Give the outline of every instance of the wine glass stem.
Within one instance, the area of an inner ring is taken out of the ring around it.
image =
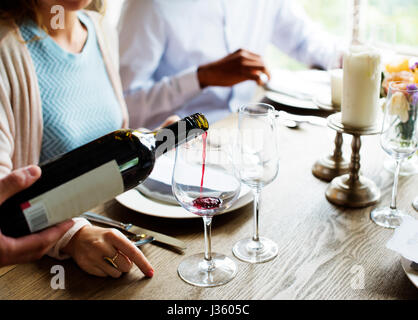
[[[253,241],[259,241],[259,209],[260,195],[260,191],[259,189],[255,189],[253,190],[254,202],[253,208],[254,216],[254,228]]]
[[[214,265],[212,258],[211,243],[211,229],[212,217],[203,216],[204,227],[204,231],[205,249],[204,258],[207,262],[208,270],[209,271],[213,270],[215,266]]]
[[[403,159],[397,159],[396,162],[396,168],[394,174],[394,181],[392,191],[392,198],[391,202],[390,207],[392,210],[396,210],[397,204],[396,205],[396,200],[399,176],[402,160]]]

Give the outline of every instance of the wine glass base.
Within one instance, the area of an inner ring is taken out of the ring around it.
[[[200,253],[188,257],[181,262],[178,268],[178,273],[181,279],[192,285],[200,287],[213,287],[223,285],[229,282],[236,276],[237,270],[237,266],[234,261],[225,255],[214,253],[212,255],[212,260],[214,267],[213,269],[209,268],[209,264],[204,258],[204,254]]]
[[[381,208],[376,208],[371,211],[370,216],[372,221],[378,225],[386,228],[390,228],[394,229],[398,227],[399,227],[402,222],[402,217],[406,215],[403,211],[395,209],[391,209],[390,207],[385,207]]]
[[[269,261],[273,259],[277,256],[278,252],[278,247],[276,243],[269,239],[260,236],[258,243],[251,238],[243,239],[236,243],[233,248],[233,254],[239,259],[245,262],[252,263],[261,263]]]

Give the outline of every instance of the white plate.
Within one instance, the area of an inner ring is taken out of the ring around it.
[[[418,272],[411,268],[411,266],[410,266],[412,262],[409,260],[403,257],[401,257],[401,263],[404,270],[407,276],[414,285],[418,288]]]
[[[272,70],[272,79],[266,86],[268,90],[265,94],[267,98],[278,103],[291,107],[306,109],[318,109],[317,105],[311,100],[319,93],[330,93],[330,88],[329,75],[327,71],[311,70],[294,71],[279,69]]]
[[[132,210],[137,212],[152,216],[164,218],[182,219],[199,218],[200,217],[189,212],[180,206],[163,203],[151,200],[143,195],[135,189],[132,189],[116,197],[116,200],[123,205]],[[233,211],[246,205],[252,201],[253,197],[251,192],[247,192],[236,201],[233,206],[221,214]]]

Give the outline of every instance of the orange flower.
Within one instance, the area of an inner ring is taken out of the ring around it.
[[[399,62],[400,63],[391,64],[387,64],[386,67],[386,71],[390,73],[392,73],[404,71],[411,71],[409,67],[409,61],[408,59],[404,59]]]

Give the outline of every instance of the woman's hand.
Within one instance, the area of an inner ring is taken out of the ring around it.
[[[144,274],[149,277],[153,276],[154,271],[151,265],[141,251],[119,231],[115,229],[102,228],[93,226],[85,226],[77,232],[67,245],[62,251],[70,255],[83,270],[90,274],[103,277],[110,276],[116,278],[120,277],[122,273],[128,273],[134,262]],[[114,261],[118,268],[111,266],[108,262],[104,260],[104,257],[114,258],[117,255]]]
[[[13,238],[5,236],[0,233],[0,266],[10,265],[20,263],[24,263],[40,259],[44,255],[48,252],[63,235],[71,228],[74,222],[70,220],[45,230],[41,232],[19,238]],[[14,171],[4,178],[0,180],[0,204],[16,193],[25,189],[32,185],[41,175],[41,171],[39,167],[35,166],[30,166],[25,168],[19,169]]]

